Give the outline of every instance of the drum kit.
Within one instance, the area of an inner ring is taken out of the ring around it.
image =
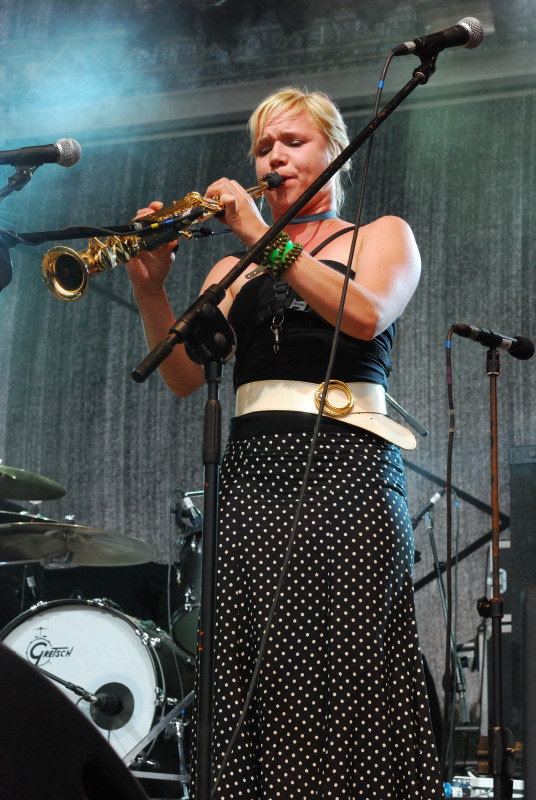
[[[136,777],[169,780],[185,799],[188,795],[191,728],[191,713],[200,593],[201,515],[191,502],[182,503],[177,522],[181,529],[176,563],[180,605],[172,620],[172,636],[150,621],[143,621],[126,614],[109,599],[70,599],[38,602],[11,620],[0,632],[0,641],[57,684],[93,723]],[[0,511],[0,567],[40,562],[45,568],[87,566],[125,566],[141,564],[154,560],[154,548],[137,538],[81,525],[60,522],[28,513],[8,503],[13,510]],[[38,474],[0,465],[0,500],[56,500],[66,493],[60,484]]]

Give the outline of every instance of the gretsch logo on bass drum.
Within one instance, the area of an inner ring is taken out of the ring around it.
[[[46,665],[59,658],[67,658],[71,656],[74,646],[54,646],[44,634],[44,628],[39,628],[37,633],[33,640],[29,642],[26,652],[26,659],[36,666],[44,667]]]

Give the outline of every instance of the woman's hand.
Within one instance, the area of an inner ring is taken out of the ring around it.
[[[206,198],[216,199],[224,205],[224,215],[222,219],[249,249],[259,240],[269,227],[264,221],[255,203],[251,197],[241,185],[235,181],[226,178],[222,178],[210,185],[205,192]]]
[[[164,283],[175,258],[174,250],[178,241],[174,241],[163,245],[154,251],[143,251],[135,258],[129,260],[126,265],[126,270],[133,287],[134,294],[162,294]],[[163,207],[163,203],[159,201],[154,201],[147,207],[138,211],[135,219],[140,219],[159,210]]]

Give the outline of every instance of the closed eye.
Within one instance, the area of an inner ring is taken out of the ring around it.
[[[258,157],[266,156],[271,150],[273,146],[273,143],[269,141],[262,141],[257,144],[255,151],[255,155]],[[289,147],[294,148],[302,146],[305,142],[303,139],[290,136],[284,136],[281,140],[282,144]]]

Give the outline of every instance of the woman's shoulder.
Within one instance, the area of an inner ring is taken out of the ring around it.
[[[405,220],[398,216],[394,215],[385,215],[376,219],[363,228],[361,240],[362,246],[368,246],[375,247],[380,245],[384,248],[388,243],[392,247],[405,249],[409,248],[410,250],[416,248],[416,244],[413,232],[410,226]]]
[[[395,231],[406,232],[411,231],[409,224],[402,218],[393,214],[387,214],[377,218],[362,226],[364,231],[374,232],[385,231]]]

